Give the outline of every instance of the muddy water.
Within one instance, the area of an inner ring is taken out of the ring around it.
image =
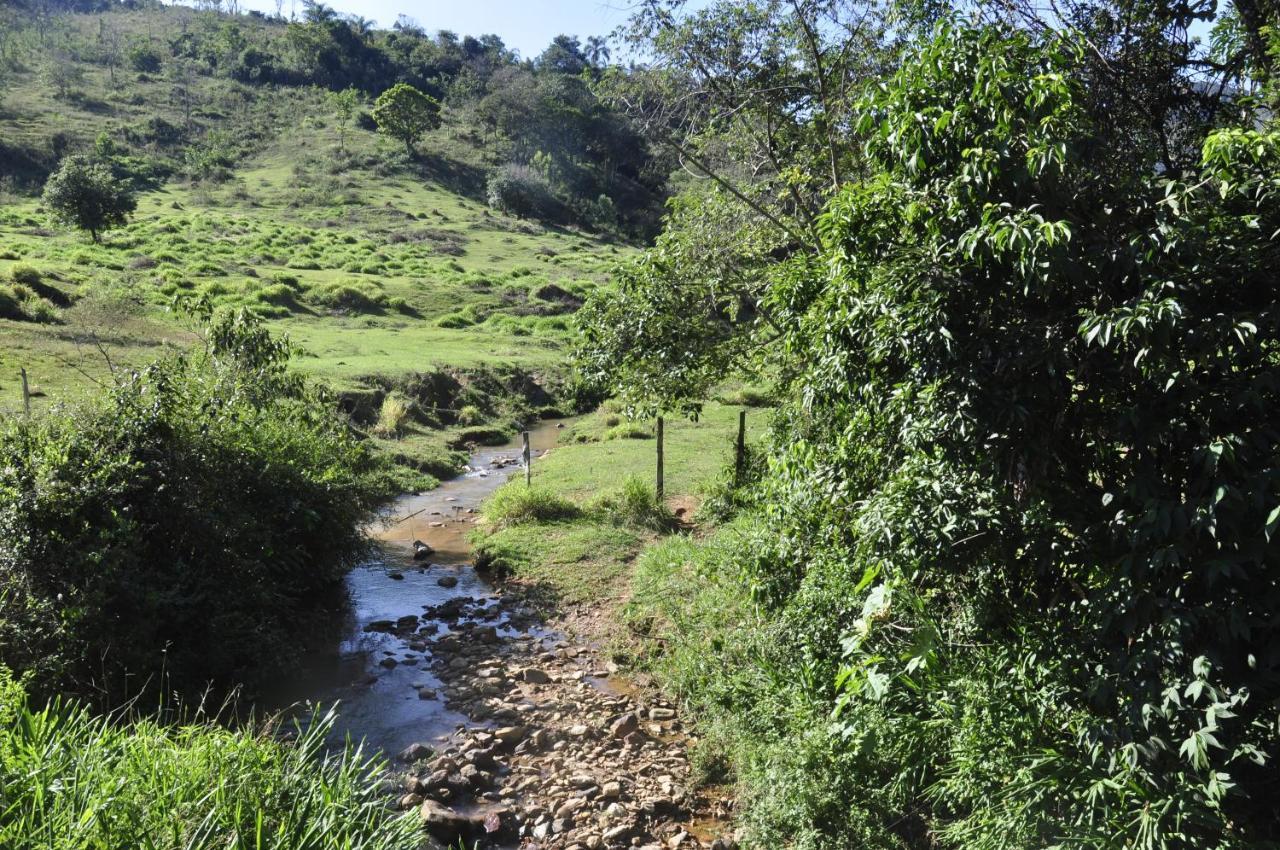
[[[348,603],[338,645],[308,659],[302,681],[287,686],[289,701],[339,705],[335,739],[364,740],[368,745],[392,755],[412,743],[446,737],[467,721],[466,716],[446,709],[437,692],[441,682],[430,672],[431,654],[420,644],[416,648],[397,635],[366,628],[371,624],[424,614],[424,610],[456,598],[489,599],[495,592],[473,569],[468,537],[477,519],[479,503],[512,476],[524,474],[519,441],[500,447],[479,449],[470,459],[467,472],[426,493],[401,497],[384,511],[381,521],[369,531],[379,543],[377,555],[351,572],[346,579]],[[535,460],[555,444],[559,431],[557,423],[543,423],[529,434]],[[414,540],[422,540],[437,551],[426,561],[412,560]],[[504,637],[516,634],[504,616],[496,624]],[[448,624],[435,620],[436,635],[448,633]],[[457,581],[455,587],[442,586],[441,579]],[[430,628],[433,621],[424,617],[419,625]]]

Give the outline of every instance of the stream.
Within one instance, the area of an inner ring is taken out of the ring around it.
[[[402,638],[385,625],[413,616],[421,618],[416,625],[441,637],[460,627],[460,620],[431,620],[423,612],[455,600],[497,600],[493,589],[475,572],[469,540],[481,501],[514,475],[523,473],[520,440],[502,446],[479,448],[469,459],[468,471],[430,491],[401,497],[384,510],[382,519],[369,530],[378,543],[378,554],[349,573],[345,580],[347,600],[337,648],[323,646],[304,662],[302,680],[289,684],[286,695],[291,701],[323,705],[338,703],[335,743],[348,736],[390,756],[417,741],[443,739],[468,722],[467,716],[448,709],[437,696],[442,684],[430,669],[431,655],[423,641]],[[562,424],[543,422],[530,432],[532,454],[535,459],[555,445]],[[505,638],[530,631],[513,629],[505,612],[491,622]],[[414,540],[422,540],[435,550],[428,560],[414,561]]]
[[[725,833],[733,802],[723,789],[697,787],[691,778],[686,730],[677,707],[660,694],[644,692],[617,676],[596,649],[542,623],[516,595],[504,596],[475,572],[469,540],[482,500],[523,468],[519,443],[475,451],[464,474],[427,493],[404,496],[388,507],[373,530],[378,554],[347,575],[339,634],[317,642],[323,651],[303,665],[290,704],[338,707],[332,745],[351,739],[384,754],[392,766],[386,778],[391,807],[416,813],[435,846],[534,850],[736,850],[736,841]],[[529,433],[534,459],[556,444],[561,425],[546,422]],[[435,551],[425,560],[414,560],[414,541],[423,541]]]

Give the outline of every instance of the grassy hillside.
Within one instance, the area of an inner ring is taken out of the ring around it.
[[[39,394],[37,404],[74,398],[115,369],[145,363],[163,349],[191,342],[182,301],[204,299],[215,305],[243,305],[264,316],[298,346],[297,366],[347,390],[439,367],[512,366],[536,373],[554,370],[562,360],[570,328],[566,319],[627,246],[599,235],[504,216],[485,205],[485,175],[503,156],[492,139],[485,141],[463,109],[445,109],[443,126],[427,134],[414,158],[358,121],[342,131],[322,89],[249,84],[199,71],[189,62],[166,56],[162,72],[149,73],[103,64],[102,33],[125,44],[170,44],[189,31],[231,20],[174,7],[67,16],[42,47],[27,33],[29,52],[11,69],[0,109],[0,142],[8,160],[0,223],[0,294],[21,305],[0,319],[0,413],[13,413],[22,406],[17,370],[25,366]],[[95,145],[140,187],[134,220],[95,246],[86,235],[54,228],[34,192],[57,154],[95,151]],[[235,26],[269,39],[283,25],[238,17]],[[51,81],[50,62],[68,63],[74,83],[65,95]]]

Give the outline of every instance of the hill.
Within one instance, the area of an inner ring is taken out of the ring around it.
[[[193,304],[251,309],[294,342],[300,368],[329,382],[369,419],[388,391],[418,373],[452,374],[453,390],[420,395],[417,415],[424,425],[466,424],[451,412],[478,401],[477,421],[503,408],[488,395],[467,397],[464,370],[500,371],[506,386],[553,386],[569,339],[569,316],[653,217],[663,183],[651,176],[657,161],[590,92],[593,71],[573,39],[561,39],[538,61],[521,63],[494,37],[460,39],[413,30],[369,31],[313,5],[302,23],[150,4],[91,12],[9,13],[0,35],[6,85],[0,107],[0,413],[22,409],[18,370],[26,368],[41,404],[73,399],[112,370],[139,365],[164,349],[189,344],[192,324],[184,317]],[[37,193],[57,161],[72,153],[95,156],[135,189],[138,205],[130,223],[95,244],[85,235],[53,227]],[[443,101],[442,126],[425,134],[413,153],[377,132],[368,112],[381,86],[411,81]],[[350,86],[357,107],[347,122],[335,107],[333,90]],[[539,203],[509,214],[512,182]],[[552,392],[522,392],[525,403],[557,401]],[[606,133],[616,140],[613,149],[596,143]],[[553,124],[573,137],[552,138]]]

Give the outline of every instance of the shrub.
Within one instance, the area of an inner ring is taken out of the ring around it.
[[[282,283],[276,283],[265,286],[254,293],[255,299],[262,303],[290,309],[295,309],[299,307],[295,291],[290,287]]]
[[[498,489],[484,505],[484,515],[496,523],[502,525],[512,525],[531,522],[549,522],[575,518],[582,513],[576,504],[546,489],[528,486],[522,481],[514,481]]]
[[[602,435],[602,440],[629,439],[652,439],[654,435],[647,426],[634,422],[625,422],[609,429]]]
[[[133,47],[128,51],[127,58],[130,67],[136,72],[151,74],[158,73],[161,69],[163,57],[158,48],[148,43],[141,43]]]
[[[534,218],[555,221],[562,220],[564,215],[563,206],[546,180],[540,173],[526,166],[507,165],[490,177],[487,186],[487,198],[489,206],[496,210],[521,218]]]
[[[0,622],[0,664],[32,673],[34,685],[46,691],[82,687],[107,701],[133,695],[161,669],[177,692],[198,693],[211,681],[226,688],[244,681],[251,689],[288,665],[298,652],[297,630],[366,547],[359,528],[378,494],[366,478],[374,463],[323,398],[287,370],[287,350],[247,315],[223,315],[209,322],[206,346],[185,357],[170,357],[128,376],[105,397],[81,410],[55,413],[36,421],[6,420],[0,427],[0,590],[6,611]]]
[[[457,420],[458,424],[466,426],[473,426],[481,424],[484,420],[483,414],[477,406],[473,405],[466,405],[457,412]]]

